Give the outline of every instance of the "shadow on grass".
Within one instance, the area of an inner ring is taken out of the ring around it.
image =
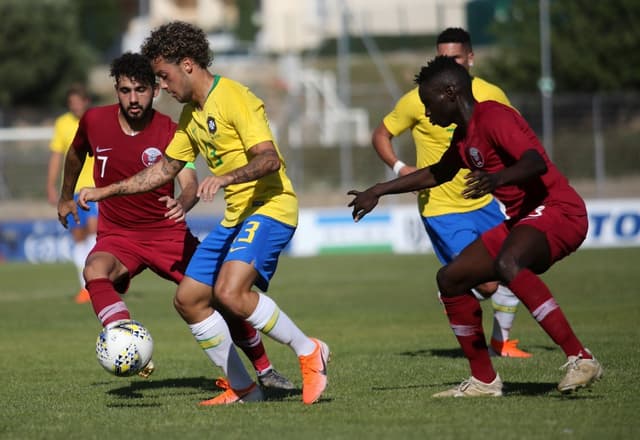
[[[164,389],[166,393],[174,395],[178,394],[209,393],[213,395],[225,391],[215,386],[215,381],[210,378],[199,376],[201,377],[181,378],[174,378],[159,380],[134,380],[123,386],[109,390],[107,394],[124,399],[139,399],[144,398],[145,391],[150,391]],[[264,391],[265,400],[283,400],[291,396],[302,394],[300,389],[287,390],[279,389],[268,389]],[[126,404],[113,404],[108,406],[126,407],[124,406],[159,406],[155,404],[147,404],[141,405],[128,403]],[[178,388],[190,388],[195,391],[185,391],[181,393],[174,392]],[[109,385],[113,382],[97,382],[92,385]]]
[[[505,396],[533,396],[548,395],[553,398],[561,400],[583,400],[602,399],[602,396],[598,394],[594,395],[591,388],[581,389],[579,391],[567,394],[560,393],[557,389],[557,383],[545,383],[523,382],[504,382],[504,392]]]
[[[557,383],[516,382],[505,382],[503,390],[504,397],[518,397],[547,396],[561,400],[583,400],[602,399],[602,395],[595,395],[591,394],[591,389],[581,390],[579,392],[570,394],[562,394],[557,391],[556,387]],[[382,387],[372,387],[370,391],[392,391],[429,388],[433,388],[435,384],[407,384],[409,385]],[[459,382],[448,382],[437,385],[437,388],[441,391],[459,386]]]
[[[411,351],[400,352],[399,354],[402,356],[415,357],[436,357],[459,358],[463,358],[464,356],[462,350],[459,348],[454,348],[452,349],[426,349]]]
[[[425,349],[401,352],[398,355],[412,357],[435,357],[458,358],[464,358],[464,354],[460,348],[452,348],[450,349]],[[534,345],[526,347],[526,350],[534,354],[542,352],[549,352],[557,350],[557,347],[545,345]]]

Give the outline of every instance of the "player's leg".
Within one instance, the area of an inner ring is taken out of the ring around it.
[[[214,398],[203,401],[201,405],[216,405],[240,402],[258,401],[263,399],[261,392],[245,368],[234,346],[229,329],[222,315],[211,307],[212,287],[206,284],[185,276],[179,284],[174,301],[176,308],[188,325],[194,338],[209,359],[223,371],[227,379],[219,382],[227,390]]]
[[[571,391],[590,384],[602,376],[602,369],[600,365],[578,339],[565,316],[546,285],[536,274],[546,271],[551,264],[578,247],[584,236],[571,240],[572,228],[563,228],[562,215],[549,210],[538,217],[534,227],[522,222],[514,226],[501,248],[496,261],[496,267],[500,276],[525,305],[542,328],[564,352],[569,360],[566,365],[569,369],[567,375],[560,383],[558,387],[563,392]],[[564,245],[567,249],[560,249]]]
[[[227,316],[225,319],[229,328],[234,343],[243,351],[253,366],[259,383],[264,388],[268,388],[290,390],[295,389],[295,385],[288,379],[274,368],[267,354],[262,340],[261,333],[258,331],[245,320]]]
[[[94,251],[88,257],[84,271],[84,275],[92,306],[96,315],[104,328],[112,322],[131,318],[129,311],[119,294],[127,291],[129,280],[129,270],[112,251],[109,251],[110,245],[106,243],[98,243]]]
[[[471,288],[486,281],[496,279],[492,258],[487,251],[481,240],[477,240],[468,246],[449,264],[439,270],[437,276],[438,284],[446,310],[450,325],[469,363],[472,377],[458,387],[435,395],[436,397],[455,396],[475,396],[479,395],[498,396],[502,394],[502,382],[492,366],[482,326],[482,309],[478,300],[471,292]]]
[[[70,230],[74,243],[72,250],[72,259],[77,270],[80,283],[80,289],[74,299],[76,303],[82,304],[90,301],[89,293],[85,285],[85,281],[83,277],[83,271],[86,259],[95,244],[97,225],[97,206],[96,202],[92,202],[90,211],[78,210],[78,214],[80,222],[77,224],[73,221],[69,222]],[[77,200],[77,195],[73,197]]]
[[[479,209],[470,212],[442,215],[422,218],[425,229],[430,238],[434,251],[441,262],[448,265],[463,249],[480,236],[482,232],[499,224],[505,219],[497,202],[494,199],[491,203]],[[508,288],[495,281],[491,281],[474,287],[471,292],[480,300],[491,298],[494,311],[493,331],[491,340],[492,354],[515,357],[530,357],[529,353],[524,352],[517,347],[517,340],[508,340],[519,301]]]
[[[490,347],[493,354],[500,356],[524,358],[531,357],[531,355],[517,347],[518,340],[510,339],[511,331],[519,302],[518,298],[505,286],[496,282],[490,282],[476,287],[473,293],[479,292],[485,297],[490,298],[493,311],[493,327]],[[486,231],[504,222],[504,215],[497,201],[495,199],[485,206],[466,214],[476,227],[476,238]]]
[[[242,349],[255,369],[260,385],[266,388],[291,389],[296,388],[291,382],[274,368],[267,354],[259,332],[250,325],[243,319],[229,316],[225,317],[233,342]],[[163,253],[158,253],[156,249],[156,241],[150,243],[150,253],[147,258],[152,264],[154,271],[164,277],[172,280],[178,284],[183,280],[188,264],[200,243],[197,238],[187,231],[177,230],[173,237],[169,231],[164,239]],[[175,296],[173,305],[186,323],[192,325],[200,322],[214,313],[209,294],[203,299],[189,295]],[[214,266],[221,260],[224,250],[228,245],[230,233],[228,228],[221,228],[212,232],[208,238],[208,245],[213,251],[211,259]],[[218,248],[218,254],[214,253]]]
[[[312,404],[319,399],[327,384],[326,367],[330,351],[324,342],[306,336],[269,296],[252,290],[254,284],[263,291],[267,291],[269,282],[275,272],[280,254],[293,235],[295,228],[284,224],[264,216],[256,215],[247,219],[237,228],[235,237],[215,282],[214,293],[214,303],[227,313],[244,319],[255,328],[277,341],[290,346],[299,358],[303,379],[303,403]]]

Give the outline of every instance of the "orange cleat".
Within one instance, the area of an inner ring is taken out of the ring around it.
[[[318,400],[325,389],[327,385],[327,374],[326,365],[329,360],[330,352],[328,346],[323,342],[315,338],[311,338],[316,345],[316,349],[310,354],[306,356],[299,356],[300,365],[302,374],[303,384],[303,404],[313,404]]]
[[[87,303],[91,301],[89,292],[86,288],[82,288],[74,298],[74,301],[78,304],[82,304]]]
[[[517,347],[519,340],[515,339],[514,340],[498,341],[492,338],[490,345],[490,352],[492,356],[506,357],[521,358],[529,358],[533,355],[529,353],[522,350]]]
[[[201,406],[226,405],[236,403],[255,402],[264,400],[263,394],[260,388],[254,382],[247,388],[240,390],[236,390],[232,389],[228,381],[223,378],[216,379],[216,386],[225,390],[225,391],[214,398],[202,401],[198,404]]]

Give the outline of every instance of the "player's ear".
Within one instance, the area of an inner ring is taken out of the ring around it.
[[[159,85],[157,82],[156,83],[152,85],[153,93],[153,98],[156,98],[158,95],[160,90]]]
[[[444,89],[445,96],[451,101],[455,101],[457,93],[457,89],[454,84],[447,84]]]
[[[191,74],[193,70],[193,60],[190,58],[185,58],[181,61],[181,65],[184,70],[189,74]]]

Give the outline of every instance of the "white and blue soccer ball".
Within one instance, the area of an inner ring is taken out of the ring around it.
[[[131,320],[126,320],[113,323],[104,328],[99,335],[96,342],[96,350],[97,360],[104,369],[115,376],[124,377],[134,375],[144,369],[150,361],[153,353],[153,340],[149,332],[141,323]]]

